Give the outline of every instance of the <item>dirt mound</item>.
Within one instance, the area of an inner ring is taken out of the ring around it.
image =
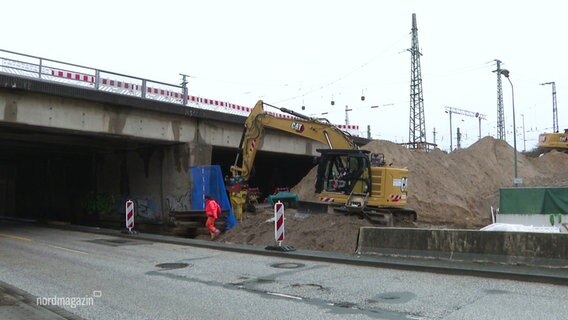
[[[285,209],[285,239],[284,244],[307,250],[353,252],[356,248],[356,241],[359,229],[363,226],[373,226],[367,220],[341,214],[317,214],[309,215],[298,213],[293,209]],[[233,243],[263,245],[272,245],[276,243],[274,237],[274,223],[271,219],[274,215],[270,208],[266,208],[263,212],[251,214],[235,228],[228,231],[221,237],[221,241]]]
[[[529,159],[536,169],[540,172],[541,176],[535,179],[535,183],[542,186],[564,186],[568,185],[568,169],[568,154],[556,151],[552,151],[542,155],[537,158],[529,158]]]
[[[488,136],[465,149],[457,150],[449,154],[438,149],[427,153],[411,151],[392,142],[379,140],[370,142],[363,149],[384,154],[386,162],[396,167],[407,167],[409,171],[408,182],[408,206],[415,209],[418,214],[418,226],[460,228],[478,228],[490,223],[490,206],[498,207],[499,188],[513,186],[514,168],[514,149],[505,142]],[[324,215],[307,217],[298,221],[294,218],[288,218],[290,222],[286,229],[288,237],[287,242],[299,248],[338,251],[352,251],[356,242],[356,234],[360,225],[370,225],[365,221],[350,216]],[[517,152],[517,164],[518,176],[523,178],[523,186],[555,186],[568,185],[568,153],[551,152],[536,158],[529,158]],[[242,223],[234,230],[224,236],[223,240],[237,243],[270,244],[273,239],[273,224],[259,224],[258,220],[250,219]],[[318,200],[314,190],[317,167],[311,170],[301,182],[292,189],[303,200]]]

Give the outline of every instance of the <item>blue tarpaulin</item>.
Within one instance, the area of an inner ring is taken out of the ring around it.
[[[232,209],[227,193],[223,176],[219,165],[205,165],[201,166],[193,166],[190,168],[193,181],[193,187],[191,195],[191,206],[193,210],[204,210],[205,206],[204,196],[209,195],[218,201],[221,206],[223,211],[227,211],[226,228],[231,229],[235,226],[237,222]]]

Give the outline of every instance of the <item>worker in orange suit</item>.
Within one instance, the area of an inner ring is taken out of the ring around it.
[[[205,225],[209,231],[211,236],[211,241],[215,238],[220,234],[220,230],[215,227],[215,222],[221,212],[221,207],[217,201],[207,194],[205,197],[205,211],[207,218]]]

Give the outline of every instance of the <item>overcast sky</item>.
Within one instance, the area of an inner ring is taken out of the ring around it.
[[[179,85],[181,72],[191,75],[190,94],[253,107],[258,99],[307,114],[326,117],[334,123],[345,123],[345,105],[352,109],[348,114],[350,124],[358,124],[363,132],[370,125],[373,138],[407,143],[409,136],[410,53],[412,13],[416,13],[421,57],[427,141],[433,142],[433,130],[437,132],[436,141],[442,149],[450,149],[449,116],[443,111],[446,106],[487,114],[487,120],[481,123],[482,135],[496,136],[497,105],[496,80],[494,59],[499,59],[510,72],[514,93],[519,151],[523,149],[523,114],[527,150],[535,146],[539,132],[552,131],[552,87],[538,84],[555,80],[557,89],[559,128],[568,128],[568,112],[563,94],[568,70],[566,35],[568,28],[565,2],[548,0],[532,1],[484,1],[430,0],[364,1],[302,0],[272,1],[268,0],[132,1],[33,1],[19,0],[0,3],[3,29],[0,48]],[[478,119],[453,114],[454,148],[457,126],[462,132],[462,146],[468,146],[478,139]],[[503,94],[508,141],[512,144],[511,84],[503,77]]]

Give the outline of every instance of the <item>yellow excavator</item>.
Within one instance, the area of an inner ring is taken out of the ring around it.
[[[277,107],[261,101],[257,102],[245,122],[245,126],[234,165],[230,167],[231,175],[227,180],[227,188],[237,218],[242,217],[247,200],[247,182],[251,173],[257,151],[260,147],[264,136],[264,128],[271,128],[287,132],[323,143],[328,147],[316,150],[322,154],[319,159],[315,192],[319,194],[319,202],[332,206],[337,210],[360,215],[375,223],[392,226],[395,220],[416,220],[416,212],[407,207],[407,183],[408,169],[386,166],[383,155],[359,149],[348,132],[343,131],[325,119],[310,117],[285,108]],[[274,108],[288,115],[286,116],[270,113],[264,110],[265,106]]]

